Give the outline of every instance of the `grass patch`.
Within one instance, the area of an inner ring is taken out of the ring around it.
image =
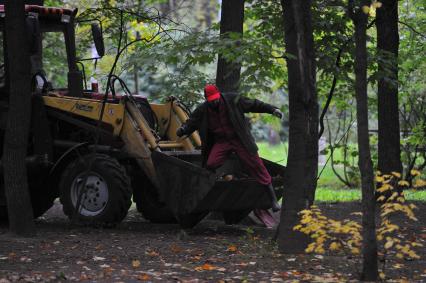
[[[338,180],[331,167],[329,162],[325,167],[318,181],[318,187],[316,191],[316,201],[325,202],[342,202],[361,201],[361,190],[356,188],[352,189],[345,187],[343,183]],[[256,144],[259,146],[259,154],[261,157],[285,166],[287,162],[288,148],[288,143],[282,143],[275,145],[270,145],[266,142],[260,142]],[[421,201],[426,202],[426,190],[406,190],[405,193],[406,199],[410,201]],[[336,151],[336,159],[342,159],[342,153],[340,149]],[[335,170],[341,175],[343,175],[343,168],[336,165]],[[318,173],[322,170],[323,166],[318,166]]]
[[[316,201],[325,202],[346,202],[359,201],[361,198],[361,191],[356,189],[336,189],[330,188],[318,187],[316,191],[315,198]]]
[[[404,191],[405,196],[407,200],[414,201],[419,201],[426,202],[426,190],[408,190]]]
[[[287,161],[288,151],[288,144],[286,143],[280,143],[276,145],[270,145],[266,142],[258,142],[257,145],[259,149],[259,156],[263,158],[279,164],[282,165],[286,165]]]
[[[285,166],[287,162],[288,148],[288,143],[280,143],[276,145],[271,145],[266,142],[258,142],[257,144],[259,148],[259,154],[261,157],[284,166]],[[321,175],[318,181],[318,186],[332,188],[341,189],[345,186],[338,180],[333,171],[330,165],[330,162],[328,162]],[[337,166],[336,171],[343,175],[343,169],[338,167]],[[318,166],[318,173],[322,170],[323,166]]]
[[[344,202],[361,201],[361,189],[337,189],[321,187],[318,187],[316,191],[315,201],[324,202]],[[417,201],[426,202],[426,190],[405,190],[404,193],[407,201]]]

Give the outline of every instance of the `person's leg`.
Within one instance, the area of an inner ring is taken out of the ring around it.
[[[277,200],[274,189],[272,185],[272,179],[270,175],[259,156],[257,153],[253,154],[249,153],[245,148],[240,142],[235,142],[234,140],[233,145],[233,149],[237,154],[239,158],[243,164],[248,170],[251,176],[255,178],[258,183],[265,186],[271,199],[272,203],[272,209],[274,212],[282,209]]]
[[[213,146],[209,154],[209,156],[207,160],[206,167],[211,170],[214,170],[221,166],[225,162],[229,155],[231,150],[231,148],[229,144],[225,142],[218,142],[213,145]]]
[[[232,141],[233,149],[236,153],[242,163],[244,167],[246,167],[252,177],[255,178],[257,182],[263,185],[268,185],[273,181],[270,175],[259,156],[257,153],[252,154],[248,152],[244,146],[238,141]]]

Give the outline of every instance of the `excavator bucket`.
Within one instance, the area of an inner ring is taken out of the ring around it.
[[[152,157],[160,184],[160,200],[164,202],[172,212],[183,228],[189,228],[195,225],[205,217],[210,211],[222,212],[226,223],[233,224],[244,218],[252,209],[269,209],[272,203],[265,188],[253,179],[241,174],[241,169],[238,161],[235,157],[231,159],[215,173],[201,167],[201,154],[197,152],[156,152],[152,152]],[[273,177],[275,187],[282,185],[284,167],[269,161],[265,160],[265,165]],[[229,181],[219,177],[225,173],[232,175],[236,177]]]

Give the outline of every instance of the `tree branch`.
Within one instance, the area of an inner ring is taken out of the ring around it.
[[[426,38],[426,35],[418,31],[411,25],[407,23],[400,20],[398,20],[398,24],[399,23],[407,27],[412,31],[420,36],[424,38]]]

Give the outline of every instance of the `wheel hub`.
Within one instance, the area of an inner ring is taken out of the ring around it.
[[[103,211],[109,199],[108,186],[105,180],[95,172],[91,172],[87,174],[85,185],[82,184],[85,180],[85,172],[76,177],[72,183],[71,194],[71,198],[74,208],[79,204],[79,214],[86,216],[95,216]]]

